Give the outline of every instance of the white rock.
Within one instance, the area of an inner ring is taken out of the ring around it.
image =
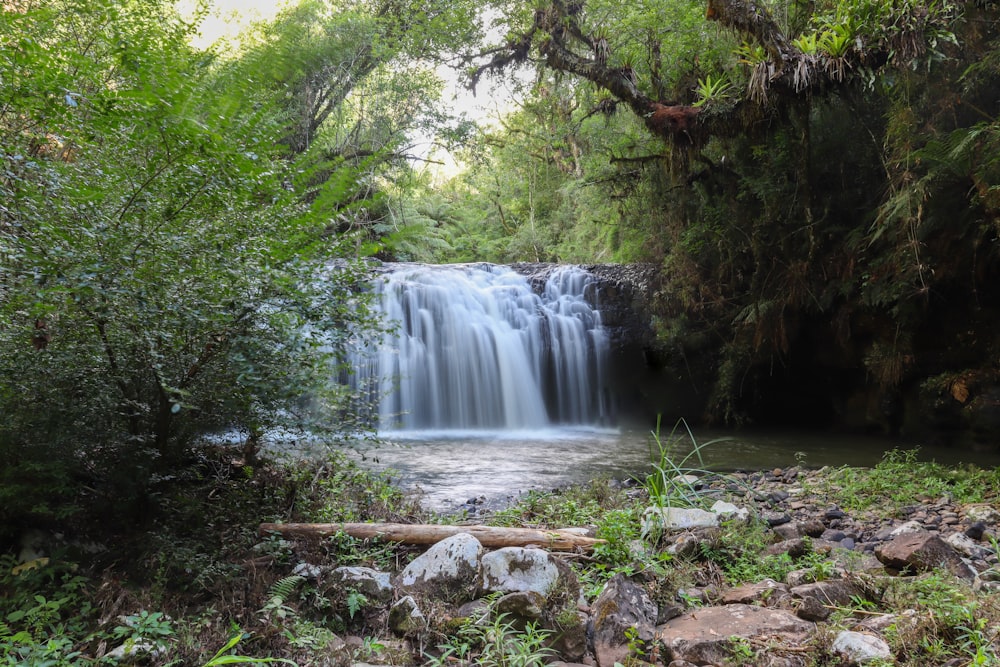
[[[921,523],[912,520],[903,523],[896,527],[890,532],[889,536],[893,538],[906,534],[925,532],[925,529]]]
[[[643,533],[649,534],[658,530],[670,532],[692,528],[714,527],[719,525],[719,517],[716,513],[694,508],[657,507],[652,505],[646,509],[643,516]]]
[[[531,591],[547,596],[557,586],[559,579],[559,571],[550,554],[546,551],[539,549],[516,547],[505,547],[483,555],[482,563],[483,589],[488,592],[503,592],[507,593]]]
[[[980,545],[974,540],[963,533],[952,533],[945,538],[945,541],[962,554],[968,557],[976,559],[983,559],[991,553],[990,550]]]
[[[475,590],[480,575],[481,559],[484,550],[480,542],[472,535],[465,533],[460,533],[440,541],[410,563],[399,576],[398,585],[404,588],[414,587],[421,588],[427,587],[458,590],[471,593]]]
[[[746,508],[739,507],[731,503],[720,500],[715,502],[710,509],[713,513],[717,514],[720,518],[727,519],[735,518],[745,522],[749,520],[750,516],[750,511]]]
[[[892,660],[892,652],[887,643],[881,638],[871,634],[851,631],[841,631],[832,644],[832,650],[851,664],[862,665],[878,660]]]
[[[136,640],[127,640],[124,644],[117,647],[108,652],[106,657],[114,659],[119,661],[127,658],[131,658],[147,654],[155,658],[164,655],[166,651],[163,646],[151,640],[143,639]]]
[[[355,589],[365,595],[379,599],[388,599],[392,593],[392,588],[389,574],[365,567],[352,566],[337,567],[333,572],[334,579],[347,586]]]
[[[989,505],[973,505],[966,508],[965,513],[965,518],[972,523],[981,522],[989,524],[1000,524],[1000,511]]]
[[[322,575],[322,567],[309,563],[301,562],[294,567],[292,572],[293,574],[309,580],[316,580]]]

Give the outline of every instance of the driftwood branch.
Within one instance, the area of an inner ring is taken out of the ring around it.
[[[263,523],[259,527],[260,534],[276,533],[286,537],[326,537],[342,532],[359,539],[378,539],[416,545],[430,545],[457,534],[466,533],[476,537],[485,547],[494,548],[513,546],[537,546],[559,551],[592,550],[594,546],[605,541],[582,535],[580,529],[561,529],[553,530],[472,525],[462,526],[429,524],[311,523],[289,523],[285,524]]]

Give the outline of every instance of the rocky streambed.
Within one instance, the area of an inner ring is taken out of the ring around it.
[[[960,503],[949,496],[917,497],[886,512],[884,505],[855,511],[829,501],[839,490],[826,472],[792,468],[764,472],[682,477],[671,481],[694,493],[700,507],[649,505],[641,515],[641,532],[624,543],[612,539],[607,545],[620,553],[559,553],[528,546],[487,550],[471,535],[459,534],[436,543],[398,571],[300,561],[293,570],[332,598],[361,593],[368,602],[366,627],[380,627],[393,636],[364,658],[368,664],[581,664],[611,667],[618,665],[765,665],[769,666],[926,664],[941,665],[1000,664],[1000,571],[996,548],[1000,517],[996,502]],[[530,662],[483,662],[471,637],[475,632],[484,643],[499,642]],[[355,661],[362,639],[348,637],[329,657],[331,664]],[[619,489],[642,506],[648,503],[644,488]]]

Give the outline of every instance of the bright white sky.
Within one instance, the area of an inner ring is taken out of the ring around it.
[[[232,38],[242,29],[254,21],[268,20],[275,17],[282,8],[290,4],[290,0],[211,0],[212,9],[201,25],[201,38],[195,41],[195,46],[204,48],[224,37]],[[190,17],[197,5],[197,0],[177,0],[176,5],[180,13]]]

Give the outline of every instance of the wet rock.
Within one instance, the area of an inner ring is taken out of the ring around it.
[[[665,660],[684,660],[698,665],[721,664],[730,657],[733,641],[745,640],[750,641],[763,637],[791,646],[802,645],[814,631],[814,624],[803,620],[786,611],[741,604],[735,604],[716,607],[706,607],[689,612],[658,627],[657,636],[665,648]]]
[[[929,571],[939,567],[945,568],[957,577],[970,581],[976,577],[975,571],[967,565],[953,548],[939,537],[925,532],[902,534],[876,548],[876,557],[889,569],[904,573],[917,573]]]
[[[406,593],[416,592],[437,598],[464,601],[474,598],[479,586],[482,559],[484,550],[480,542],[474,537],[465,533],[459,533],[435,544],[415,559],[402,571],[397,580],[397,586]]]
[[[599,667],[612,667],[617,663],[626,664],[631,652],[630,644],[639,641],[644,645],[653,640],[658,613],[657,607],[651,600],[645,590],[621,575],[615,575],[607,583],[592,608],[593,638],[594,653]]]
[[[835,639],[831,647],[833,652],[852,665],[863,665],[878,661],[892,660],[892,653],[887,643],[879,637],[870,634],[852,631],[842,631]]]

